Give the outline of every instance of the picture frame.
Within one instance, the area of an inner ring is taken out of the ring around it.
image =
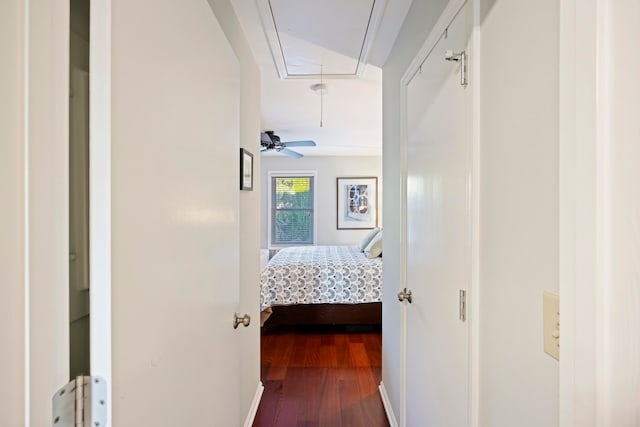
[[[249,191],[253,191],[253,154],[246,150],[240,147],[240,190]]]
[[[337,177],[336,182],[337,187],[336,191],[337,199],[337,230],[372,229],[377,227],[378,207],[378,177]]]

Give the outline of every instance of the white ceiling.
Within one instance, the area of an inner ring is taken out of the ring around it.
[[[262,23],[273,58],[281,78],[289,77],[316,76],[321,73],[327,75],[360,76],[364,67],[387,0],[324,0],[320,2],[316,0],[256,0]]]
[[[296,148],[303,155],[382,155],[382,72],[380,67],[385,63],[412,0],[269,0],[232,0],[232,4],[244,30],[261,72],[262,130],[274,130],[284,141],[313,139],[318,147]],[[310,85],[319,82],[320,63],[325,74],[353,74],[347,78],[322,76],[329,90],[323,97],[323,127],[320,127],[320,95],[310,89]],[[277,67],[278,60],[285,63],[289,74],[312,74],[308,76],[280,79]],[[359,60],[363,59],[363,50],[368,59],[359,77],[353,77]],[[376,10],[372,7],[379,8],[377,22],[373,22]],[[265,16],[270,16],[271,21],[265,23]],[[277,38],[273,37],[275,27],[278,31]],[[260,138],[256,134],[256,145]],[[283,155],[272,153],[264,155]]]

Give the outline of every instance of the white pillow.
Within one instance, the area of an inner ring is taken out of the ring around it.
[[[383,245],[382,239],[383,233],[381,229],[378,234],[373,238],[364,251],[365,256],[370,259],[375,258],[381,256],[382,252],[382,243]]]
[[[365,249],[377,234],[381,231],[380,228],[374,228],[374,229],[367,233],[362,239],[359,245],[359,248],[361,252],[365,250]]]

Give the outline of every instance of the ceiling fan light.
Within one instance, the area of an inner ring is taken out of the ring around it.
[[[314,91],[315,93],[319,95],[326,95],[328,92],[327,84],[323,83],[317,83],[310,85],[310,89]]]

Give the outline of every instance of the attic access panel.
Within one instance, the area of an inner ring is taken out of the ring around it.
[[[318,78],[322,67],[323,74],[328,77],[357,77],[362,73],[384,9],[385,0],[257,0],[262,22],[276,67],[281,78]]]

